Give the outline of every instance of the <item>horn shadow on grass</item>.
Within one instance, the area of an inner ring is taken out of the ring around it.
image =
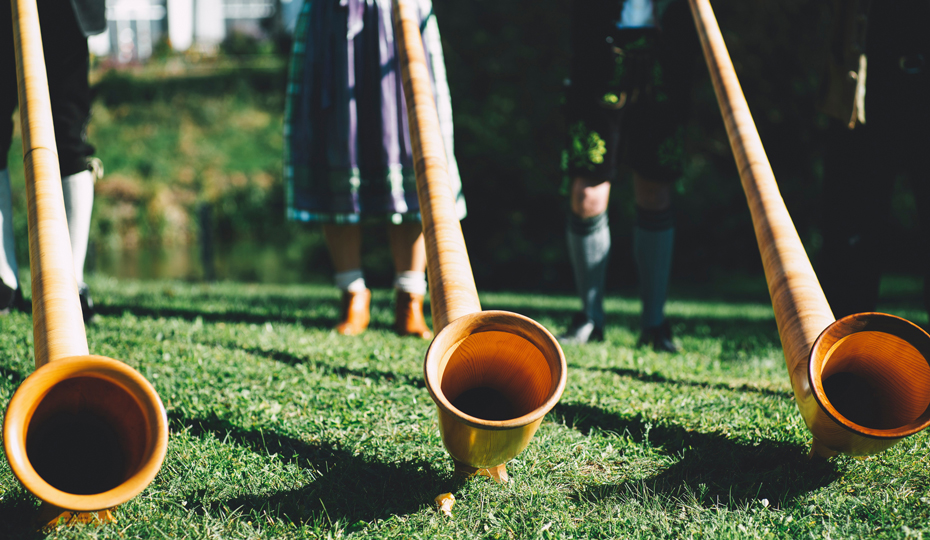
[[[322,310],[338,314],[340,301],[336,295],[311,294],[295,296],[277,294],[236,296],[234,304],[230,304],[231,296],[226,292],[202,292],[186,297],[177,297],[170,290],[163,292],[151,292],[125,297],[97,299],[95,310],[99,315],[118,316],[128,313],[140,318],[178,318],[190,321],[200,319],[207,322],[258,324],[283,322],[299,324],[308,327],[330,327],[336,323],[332,318],[318,315],[312,312]],[[233,309],[224,309],[227,305]]]
[[[118,303],[99,303],[95,305],[95,312],[101,315],[118,317],[128,313],[139,318],[176,318],[192,321],[199,319],[205,322],[234,324],[238,323],[249,324],[282,323],[298,324],[306,328],[330,329],[338,323],[337,315],[331,317],[310,315],[306,316],[292,315],[293,312],[306,311],[307,303],[299,303],[292,298],[280,297],[266,297],[256,301],[244,299],[236,304],[240,309],[225,311],[206,311],[202,309],[147,305],[131,299]],[[372,299],[371,309],[373,316],[370,328],[375,329],[382,327],[389,330],[390,325],[381,325],[374,315],[380,312],[388,313],[394,311],[390,300]],[[340,300],[331,298],[313,298],[318,307],[327,306],[326,310],[336,314],[340,312]],[[429,322],[429,309],[424,312]],[[269,312],[269,307],[273,307],[275,312]],[[255,307],[254,311],[243,308]]]
[[[755,345],[771,345],[780,347],[780,341],[774,316],[769,319],[750,319],[731,315],[716,317],[704,315],[680,315],[670,314],[669,319],[677,336],[698,335],[704,338],[724,338],[724,353],[741,349],[748,343]],[[523,305],[493,304],[486,302],[483,307],[490,310],[502,310],[517,313],[538,321],[545,320],[553,320],[563,326],[548,329],[555,334],[565,329],[578,310],[565,308],[544,308]],[[640,315],[638,311],[634,313],[606,312],[605,325],[608,331],[612,328],[627,328],[638,334],[640,330]]]
[[[178,318],[190,321],[200,319],[206,322],[240,323],[251,324],[263,324],[269,322],[286,322],[300,324],[305,327],[327,328],[334,325],[335,321],[328,317],[301,317],[276,314],[265,314],[236,311],[211,312],[194,309],[151,307],[134,305],[110,304],[94,306],[96,313],[101,315],[118,317],[128,313],[139,318]]]
[[[195,436],[210,432],[220,439],[227,439],[247,447],[260,454],[278,454],[283,461],[323,473],[302,488],[269,494],[246,495],[223,500],[205,501],[206,493],[199,491],[188,494],[186,507],[196,512],[240,511],[245,514],[270,515],[285,521],[300,524],[325,521],[351,524],[413,513],[430,503],[435,494],[455,490],[457,480],[451,475],[436,470],[433,463],[423,460],[385,463],[352,454],[326,441],[310,443],[270,431],[241,428],[219,418],[184,418],[176,414],[168,413],[173,429],[187,429]]]
[[[301,364],[323,372],[330,373],[342,377],[352,376],[408,385],[418,388],[425,388],[425,383],[422,377],[418,377],[386,371],[370,369],[355,369],[342,366],[333,366],[330,362],[315,360],[307,356],[300,356],[283,351],[244,346],[234,343],[224,344],[216,343],[217,346],[233,351],[240,351],[274,361],[294,365]]]
[[[569,364],[569,369],[579,369],[591,371],[611,372],[623,377],[643,382],[711,389],[715,389],[746,393],[754,393],[791,399],[794,393],[789,390],[778,390],[745,384],[737,386],[732,386],[725,383],[715,383],[693,380],[683,380],[670,378],[657,373],[624,368],[602,368]]]
[[[10,380],[9,384],[18,387],[25,379],[30,373],[22,373],[16,370],[1,366],[0,367],[0,377]]]
[[[39,531],[39,525],[36,521],[38,514],[38,501],[21,487],[14,496],[4,496],[0,503],[0,539],[33,539],[46,538],[47,535]]]
[[[693,431],[677,425],[644,419],[641,415],[629,416],[615,415],[587,405],[571,403],[557,405],[554,412],[559,421],[586,434],[593,428],[624,434],[636,442],[660,448],[670,455],[681,455],[681,460],[649,479],[614,484],[590,485],[577,491],[576,496],[581,500],[596,501],[618,497],[627,497],[643,490],[677,499],[693,500],[706,507],[722,506],[736,510],[766,499],[776,508],[788,506],[792,500],[830,483],[841,475],[835,462],[824,460],[808,460],[805,446],[767,440],[751,443],[730,439],[721,434]]]

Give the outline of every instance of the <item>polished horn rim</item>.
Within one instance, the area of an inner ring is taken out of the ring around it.
[[[567,377],[567,363],[558,342],[547,329],[532,319],[516,313],[502,311],[488,310],[462,316],[447,325],[432,341],[427,351],[424,366],[424,374],[428,391],[439,408],[473,427],[491,430],[505,430],[523,427],[541,419],[558,403],[565,388]],[[550,387],[550,394],[544,402],[527,414],[507,420],[487,420],[467,414],[454,406],[442,391],[440,369],[459,345],[470,336],[487,331],[501,331],[501,325],[507,326],[509,332],[526,340],[539,349],[541,354],[553,365],[552,359],[556,358],[559,372],[558,379],[554,389]]]
[[[822,375],[825,361],[845,339],[860,332],[874,332],[886,334],[898,338],[914,349],[930,364],[930,335],[916,324],[900,317],[884,313],[868,312],[850,315],[839,319],[824,329],[812,346],[808,370],[808,378],[814,398],[827,415],[846,430],[872,439],[899,439],[916,433],[930,426],[930,405],[914,420],[896,428],[883,429],[871,428],[852,421],[837,410],[824,389]]]
[[[168,430],[166,413],[163,404],[153,386],[138,372],[122,362],[101,356],[90,355],[68,358],[49,363],[39,368],[23,381],[10,401],[5,417],[3,429],[5,451],[13,473],[28,490],[42,500],[59,507],[75,511],[95,511],[113,507],[131,499],[143,490],[156,477],[167,452]],[[51,485],[36,472],[27,454],[26,447],[29,422],[42,401],[56,385],[74,378],[94,378],[103,380],[120,388],[135,400],[146,420],[146,450],[138,469],[116,487],[100,493],[88,494],[76,494],[63,491]]]

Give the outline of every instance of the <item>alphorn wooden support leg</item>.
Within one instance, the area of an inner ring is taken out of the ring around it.
[[[505,483],[509,482],[509,476],[506,469],[506,464],[502,464],[497,466],[486,468],[478,468],[467,465],[453,458],[455,468],[454,472],[454,476],[461,478],[470,478],[478,476],[482,476],[487,477],[498,483]]]
[[[76,512],[64,509],[44,501],[39,507],[36,519],[37,528],[41,530],[50,530],[55,528],[60,525],[68,525],[92,523],[115,523],[116,519],[113,512],[117,507],[110,508],[94,512]]]
[[[811,442],[811,448],[808,454],[808,458],[811,460],[817,460],[828,459],[837,455],[838,453],[828,448],[816,438],[813,438]]]

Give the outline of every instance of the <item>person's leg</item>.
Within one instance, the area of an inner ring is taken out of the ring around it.
[[[607,266],[611,244],[607,212],[611,183],[617,176],[621,144],[621,118],[628,99],[624,60],[625,54],[619,47],[626,44],[615,39],[616,27],[611,21],[616,21],[620,13],[620,3],[598,1],[594,2],[573,2],[571,13],[571,48],[570,83],[566,89],[566,144],[562,162],[565,175],[569,182],[569,209],[566,226],[567,247],[577,293],[581,300],[583,310],[576,314],[566,332],[558,337],[561,342],[578,344],[603,340],[605,321],[603,306]]]
[[[582,301],[582,312],[573,322],[567,333],[559,338],[565,342],[584,343],[590,341],[599,341],[603,339],[604,319],[603,305],[607,266],[611,243],[607,212],[611,184],[608,180],[596,184],[582,177],[575,177],[572,183],[570,198],[571,209],[566,232],[569,258],[572,265],[577,293]]]
[[[859,126],[852,131],[835,121],[830,129],[824,153],[824,173],[822,223],[823,244],[818,271],[819,281],[836,319],[855,313],[874,311],[878,301],[880,284],[883,239],[886,235],[895,175],[890,162],[883,158],[884,152],[875,152],[875,138],[869,135],[870,126]]]
[[[325,224],[322,229],[335,270],[335,283],[342,292],[342,308],[339,322],[335,328],[342,335],[356,335],[365,331],[370,321],[370,292],[366,287],[361,267],[361,228],[358,224],[345,225]]]
[[[12,198],[9,173],[7,169],[1,169],[0,174],[0,313],[8,313],[14,306],[19,285],[18,280],[18,269],[14,246],[12,211]]]
[[[420,222],[407,222],[388,226],[388,237],[394,263],[395,275],[395,320],[394,329],[401,336],[417,336],[428,340],[433,336],[423,316],[423,303],[427,291],[425,243]]]
[[[664,317],[664,307],[666,302],[671,268],[674,240],[674,224],[671,203],[671,183],[651,181],[634,172],[633,178],[637,217],[633,237],[633,253],[639,275],[642,306],[641,323],[642,329],[641,344],[650,344],[657,350],[672,352],[677,350],[671,339],[670,327]]]
[[[84,266],[89,239],[89,235],[94,196],[94,175],[88,170],[62,177],[62,186],[74,265],[75,279],[79,285],[84,285]]]
[[[88,322],[94,317],[94,305],[90,295],[88,286],[84,281],[84,266],[88,247],[94,196],[95,176],[89,169],[77,173],[62,177],[62,187],[72,253],[75,278],[78,286],[80,304],[84,321]]]
[[[92,99],[88,78],[89,56],[86,37],[82,34],[72,9],[62,9],[57,4],[45,2],[39,5],[39,15],[43,23],[43,43],[51,104],[63,193],[71,243],[75,277],[85,323],[92,319],[94,311],[88,288],[84,281],[84,268],[89,240],[94,194],[94,175],[89,169],[89,159],[95,148],[87,142],[86,132]]]
[[[17,90],[16,77],[12,76],[15,72],[15,62],[12,39],[0,40],[0,70],[5,76],[0,78],[0,313],[8,313],[14,306],[19,287],[17,261],[15,256],[12,211],[12,198],[9,173],[7,166],[8,154],[11,146],[14,129],[12,117],[17,104]],[[0,35],[12,35],[12,19],[8,16],[0,16]]]
[[[930,137],[923,137],[923,140],[919,139],[914,141],[913,148],[906,152],[905,163],[908,174],[909,185],[913,194],[918,214],[920,237],[919,243],[914,251],[914,256],[918,259],[921,266],[923,277],[923,297],[925,310],[930,314],[930,166],[923,157],[921,150],[927,147]]]
[[[923,300],[925,309],[930,316],[930,171],[925,166],[922,171],[917,172],[912,169],[910,181],[910,185],[917,205],[921,242],[918,247],[917,254],[921,261],[923,276]]]

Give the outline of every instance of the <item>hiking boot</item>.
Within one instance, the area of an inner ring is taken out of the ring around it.
[[[424,295],[415,294],[397,290],[396,293],[394,331],[401,336],[415,336],[425,339],[431,339],[433,335],[426,323],[423,313],[423,307]]]
[[[663,323],[655,327],[648,328],[643,330],[637,346],[649,345],[657,352],[677,353],[678,349],[673,341],[671,329],[669,322],[666,319]]]
[[[585,313],[577,313],[573,318],[568,330],[563,334],[558,337],[558,341],[563,344],[585,344],[589,342],[602,342],[604,339],[604,332],[602,327],[598,327],[593,320],[589,319]]]
[[[370,306],[371,292],[367,288],[359,292],[343,291],[342,298],[342,304],[340,322],[335,328],[337,332],[343,335],[356,335],[360,334],[366,330],[370,321]]]
[[[85,324],[91,322],[95,314],[94,305],[93,301],[89,294],[89,289],[86,283],[82,283],[79,287],[79,300],[81,308],[83,320]]]

